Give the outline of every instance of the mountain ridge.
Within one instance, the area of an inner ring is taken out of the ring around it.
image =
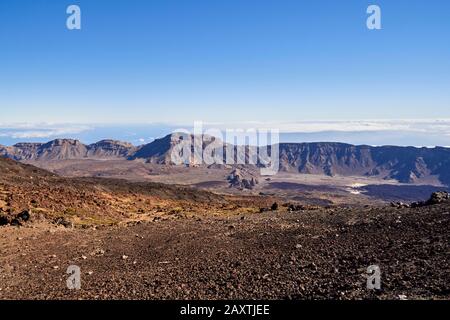
[[[393,179],[405,183],[413,183],[435,177],[444,185],[450,185],[450,148],[441,147],[429,148],[424,147],[380,146],[356,145],[334,142],[316,142],[312,143],[278,143],[280,171],[307,174],[321,174],[329,176],[340,175],[375,176],[387,179]],[[135,146],[129,143],[115,140],[102,140],[93,144],[85,145],[78,140],[68,139],[58,139],[43,143],[19,143],[9,147],[0,146],[0,156],[19,161],[56,161],[76,159],[108,160],[106,159],[144,160],[150,163],[165,165],[171,165],[171,154],[176,146],[186,140],[187,134],[174,133],[141,146]],[[220,139],[209,137],[202,141],[202,149],[207,148],[209,144]],[[258,151],[268,148],[273,148],[273,146],[259,147]],[[246,160],[248,157],[248,147],[245,151]],[[196,136],[190,135],[192,143]]]
[[[116,140],[106,139],[87,145],[78,140],[70,139],[57,139],[44,143],[18,143],[12,146],[4,146],[0,145],[0,156],[6,157],[18,161],[36,160],[37,161],[67,160],[74,159],[97,159],[120,158],[127,157],[138,149],[130,143]]]

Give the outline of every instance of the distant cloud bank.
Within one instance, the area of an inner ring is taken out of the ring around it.
[[[262,129],[276,128],[285,133],[312,133],[336,131],[339,132],[356,132],[379,131],[403,131],[450,135],[450,119],[444,120],[362,120],[318,121],[304,121],[282,122],[275,122],[271,123],[263,122],[220,123],[206,123],[206,126],[224,128],[240,128],[244,127]]]
[[[281,134],[280,141],[285,142],[316,142],[320,141],[337,142],[343,142],[355,144],[386,145],[387,144],[421,146],[450,146],[450,119],[442,120],[373,120],[307,121],[277,122],[239,122],[231,123],[203,122],[204,129],[215,128],[220,130],[233,129],[257,129],[261,130],[270,129],[279,129]],[[179,128],[191,129],[194,123],[180,124],[80,124],[48,123],[0,123],[0,144],[10,145],[19,142],[42,142],[58,138],[69,138],[78,139],[86,143],[91,143],[103,139],[114,139],[127,141],[137,145],[152,142],[156,137],[161,137]]]
[[[61,137],[67,135],[79,134],[93,129],[94,127],[86,125],[64,124],[51,124],[39,123],[35,124],[29,123],[20,123],[18,124],[0,124],[0,137],[16,139],[23,139],[46,138]]]

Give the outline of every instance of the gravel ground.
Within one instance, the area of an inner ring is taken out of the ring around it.
[[[36,224],[21,228],[9,226],[0,228],[0,299],[450,299],[449,242],[450,203],[420,208],[407,208],[321,209],[291,213],[269,212],[258,214],[238,214],[222,217],[184,218],[93,229],[68,229],[45,224]],[[368,265],[379,265],[381,272],[381,290],[366,290],[366,273]],[[68,265],[78,265],[81,269],[81,290],[69,290],[66,285]]]

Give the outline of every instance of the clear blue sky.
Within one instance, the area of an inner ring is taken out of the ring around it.
[[[314,1],[286,0],[89,0],[0,0],[0,122],[113,122],[117,123],[215,121],[285,121],[331,119],[397,119],[450,118],[450,0],[371,0]],[[378,4],[382,10],[382,31],[369,31],[366,27],[366,9],[369,4]],[[71,4],[80,5],[82,12],[82,31],[66,30],[66,7]]]

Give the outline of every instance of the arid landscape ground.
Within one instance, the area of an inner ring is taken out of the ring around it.
[[[72,176],[66,177],[8,159],[0,159],[0,284],[0,299],[450,299],[449,244],[450,201],[440,196],[438,201],[410,206],[405,203],[395,203],[361,194],[358,189],[368,183],[364,178],[338,177],[333,185],[326,182],[333,177],[316,175],[295,177],[288,174],[260,183],[255,189],[243,190],[223,183],[224,171],[219,169],[158,167],[160,171],[171,170],[171,174],[155,174],[156,179],[126,179]],[[366,289],[367,267],[378,264],[381,271],[381,290]],[[66,269],[71,265],[78,265],[81,271],[81,290],[68,290]],[[192,185],[172,184],[181,178],[193,181]],[[222,184],[205,184],[205,175]],[[132,164],[147,170],[147,164]]]

